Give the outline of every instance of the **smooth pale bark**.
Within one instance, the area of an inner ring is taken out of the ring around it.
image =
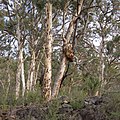
[[[29,65],[28,73],[27,86],[27,92],[30,91],[34,91],[35,90],[36,80],[36,71],[37,63],[36,62],[37,58],[37,54],[38,54],[36,50],[36,48],[38,41],[35,30],[37,26],[36,25],[36,20],[37,22],[39,17],[35,18],[34,16],[36,16],[35,9],[36,11],[34,4],[32,3],[31,2],[32,6],[32,7],[30,11],[30,14],[33,16],[30,21],[31,21],[31,27],[36,26],[32,31],[31,29],[32,34],[30,34],[30,38],[28,39],[30,51],[31,56],[30,61],[28,65]]]
[[[23,52],[23,48],[21,48],[20,53],[20,59],[21,63],[20,61],[21,66],[20,64],[21,68],[21,73],[22,87],[22,97],[24,97],[25,93],[25,88],[26,90],[25,83],[25,76],[24,67],[24,63]]]
[[[62,58],[59,71],[58,72],[57,77],[56,77],[52,92],[52,98],[56,97],[58,95],[60,87],[61,82],[65,71],[66,65],[67,60],[66,59],[65,55],[63,53]],[[74,30],[75,22],[80,14],[83,3],[83,0],[78,0],[78,12],[77,10],[74,16],[73,16],[68,28],[67,32],[65,36],[65,40],[64,38],[63,43],[64,41],[63,45],[68,43],[69,42],[71,37]]]
[[[35,75],[34,84],[33,82],[34,86],[35,88],[38,78],[38,77],[40,66],[40,61],[36,61],[36,62]]]
[[[100,89],[98,93],[99,93],[100,96],[102,94],[102,90],[104,90],[105,83],[104,78],[104,66],[105,68],[104,61],[104,53],[103,55],[104,51],[104,38],[102,35],[102,39],[100,45],[100,50],[99,54],[100,58],[99,69],[99,77],[100,85]]]
[[[79,16],[82,8],[83,2],[85,0],[78,0],[78,12],[77,10],[75,14],[74,14],[70,23],[66,34],[65,37],[67,41],[68,42],[69,42],[72,34],[74,30],[75,22]]]
[[[56,97],[58,95],[61,83],[65,70],[66,66],[66,62],[67,62],[65,55],[63,55],[63,56],[59,70],[59,71],[55,79],[55,81],[52,92],[52,98]]]
[[[26,89],[27,94],[30,90],[30,70],[28,70],[28,76],[26,85],[27,91]]]
[[[36,60],[35,51],[33,51],[32,58],[32,70],[31,68],[32,72],[31,70],[30,84],[30,89],[33,90],[35,89],[35,79],[36,69],[35,71],[36,64]]]
[[[52,4],[48,1],[47,0],[46,7],[46,33],[45,44],[44,48],[45,46],[45,62],[44,60],[45,64],[45,68],[43,82],[43,96],[46,101],[49,101],[51,98],[51,81],[52,73],[51,62],[52,46],[52,41],[53,43],[52,36]]]
[[[20,79],[21,67],[19,63],[18,63],[17,67],[18,65],[17,69],[16,78],[16,99],[20,98],[19,97],[20,91]]]
[[[18,62],[18,66],[16,76],[16,100],[19,96],[20,90],[20,84],[21,82],[19,81],[22,81],[22,95],[24,98],[25,90],[25,81],[24,68],[24,64],[23,53],[23,49],[22,47],[19,51]]]
[[[35,56],[35,51],[32,51],[31,61],[30,66],[30,70],[28,71],[30,71],[28,75],[29,75],[29,77],[28,84],[30,84],[26,86],[30,86],[28,87],[30,91],[33,90],[34,90],[34,86],[35,72],[35,63],[36,65]]]
[[[21,76],[20,78],[21,70],[20,57],[19,51],[20,52],[19,50],[18,52],[18,58],[17,63],[18,61],[17,67],[16,80],[16,99],[20,98],[19,97],[20,89],[20,80]],[[17,30],[16,35],[17,33],[17,39],[19,43],[21,37],[20,30],[20,20],[18,16],[18,21]],[[20,50],[20,46],[18,46],[19,48]]]
[[[25,80],[24,69],[24,65],[23,50],[23,40],[21,43],[21,39],[20,24],[20,20],[19,16],[17,16],[18,20],[17,31],[16,33],[18,42],[18,62],[17,67],[18,65],[17,69],[16,78],[16,99],[20,98],[19,97],[20,91],[20,84],[21,82],[19,81],[22,81],[22,96],[24,96],[25,92]]]

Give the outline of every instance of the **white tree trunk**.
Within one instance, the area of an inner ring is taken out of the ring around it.
[[[29,89],[30,91],[34,90],[34,86],[35,74],[35,63],[36,65],[35,56],[35,51],[32,51],[32,55],[31,59],[30,68],[29,81],[28,79],[29,83]]]
[[[22,96],[24,96],[25,92],[25,82],[24,69],[24,65],[23,50],[23,44],[24,42],[20,40],[23,38],[21,38],[20,23],[20,17],[17,15],[18,22],[16,36],[17,34],[18,46],[18,64],[16,76],[16,99],[20,98],[19,97],[20,91],[20,84],[22,80]]]
[[[21,68],[19,62],[18,64],[16,76],[16,99],[20,98],[19,97],[20,91],[20,78]]]
[[[37,84],[38,75],[39,73],[40,65],[40,61],[36,61],[36,62],[35,75],[34,86]]]
[[[21,63],[20,67],[21,65],[21,73],[22,87],[22,97],[24,97],[25,93],[25,88],[26,90],[25,83],[25,76],[24,67],[24,63],[23,52],[23,48],[21,48],[20,53],[20,62],[21,60],[20,64]]]
[[[104,37],[102,37],[102,40],[100,44],[100,49],[99,54],[100,58],[99,69],[99,76],[100,86],[99,95],[101,95],[102,91],[103,90],[105,85],[104,76],[104,66],[105,68],[104,59]]]
[[[67,63],[65,55],[63,54],[65,53],[63,53],[61,62],[59,71],[58,72],[57,76],[55,80],[55,83],[53,87],[52,94],[52,98],[56,97],[58,95],[60,87],[61,82],[65,71],[66,65],[66,61]],[[63,43],[64,41],[63,45],[69,43],[71,37],[74,30],[75,22],[77,19],[81,11],[81,10],[83,3],[84,0],[78,0],[78,12],[77,10],[74,16],[73,16],[68,28],[67,32],[65,36],[65,40],[64,38]]]
[[[63,54],[64,55],[62,59],[59,71],[55,79],[55,80],[52,92],[52,97],[54,97],[58,95],[59,90],[61,83],[65,70],[66,66],[66,61],[67,63],[65,55]]]
[[[20,61],[21,63],[20,58],[20,51],[18,51],[18,62],[17,67],[16,80],[16,99],[20,98],[19,97],[20,91],[20,78],[21,70],[21,66]],[[20,50],[19,42],[21,38],[20,27],[20,20],[18,15],[18,21],[17,30],[16,35],[17,33],[18,46],[18,50]]]
[[[24,62],[23,53],[23,49],[22,47],[19,51],[18,62],[18,66],[16,76],[16,99],[18,99],[20,91],[20,84],[22,80],[22,97],[24,97],[26,87],[25,89],[25,77],[24,73],[25,75],[24,70]]]

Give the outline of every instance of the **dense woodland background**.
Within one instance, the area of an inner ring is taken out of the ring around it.
[[[32,102],[40,103],[44,101],[48,101],[58,96],[66,95],[73,99],[79,99],[88,96],[101,95],[108,92],[119,93],[120,91],[120,0],[0,0],[0,105],[1,107],[18,105],[26,103],[34,103]],[[68,45],[72,45],[72,49],[69,50]]]

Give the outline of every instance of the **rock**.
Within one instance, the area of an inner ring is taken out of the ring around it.
[[[83,120],[79,110],[74,110],[71,115],[69,119],[70,120]]]
[[[102,103],[103,101],[102,97],[98,96],[91,96],[93,97],[89,97],[84,100],[84,104],[87,105],[98,105]]]
[[[58,96],[58,101],[62,104],[69,104],[70,102],[69,98],[66,96],[60,96],[59,98]]]
[[[0,120],[50,120],[54,119],[57,120],[109,120],[107,114],[110,108],[110,113],[112,112],[111,106],[107,103],[110,103],[111,98],[107,98],[106,96],[98,97],[100,96],[95,96],[89,97],[84,100],[84,104],[86,104],[81,108],[79,108],[79,107],[75,109],[75,107],[73,110],[72,104],[71,106],[69,99],[65,96],[63,96],[61,97],[55,101],[51,102],[50,103],[46,105],[46,104],[41,106],[35,105],[25,106],[12,109],[14,110],[8,111],[0,111]],[[115,107],[113,106],[112,106],[113,109]],[[110,107],[107,106],[109,105]],[[53,118],[52,116],[53,114]]]
[[[85,107],[84,105],[84,107],[80,109],[80,113],[83,119],[84,120],[107,120],[107,118],[105,112],[103,110],[103,104],[104,106],[103,102],[104,104],[103,97],[97,96],[91,96],[93,97],[89,97],[84,100]]]
[[[67,111],[67,113],[73,111],[73,109],[71,105],[69,104],[63,104],[59,107],[58,114],[65,114]]]

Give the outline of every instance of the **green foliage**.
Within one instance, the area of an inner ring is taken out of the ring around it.
[[[33,103],[37,101],[38,103],[39,99],[38,94],[37,92],[28,92],[26,100],[27,103]]]
[[[115,57],[119,57],[120,55],[120,50],[119,46],[120,42],[120,36],[119,35],[115,35],[117,36],[113,37],[112,41],[108,41],[106,47],[108,56],[110,54],[114,56]]]
[[[62,85],[62,87],[59,94],[61,96],[67,96],[70,103],[70,106],[71,104],[74,109],[81,108],[83,105],[83,101],[84,99],[87,95],[85,90],[81,89],[82,88],[78,85],[77,87],[77,84],[73,85],[67,85],[65,83],[63,87]]]
[[[107,47],[106,45],[107,50],[107,54],[112,54],[113,52],[113,50],[114,46],[113,41],[109,41],[108,43],[107,41]]]
[[[4,28],[4,17],[2,11],[0,11],[0,30],[3,30]]]
[[[106,87],[106,91],[115,84],[119,84],[120,77],[119,76],[119,65],[118,65],[120,54],[120,36],[116,34],[118,34],[119,29],[118,19],[118,15],[114,14],[113,6],[100,0],[94,1],[93,6],[100,6],[98,7],[88,9],[88,5],[92,2],[88,0],[89,1],[84,1],[84,6],[83,4],[81,15],[79,15],[80,19],[78,20],[77,35],[75,53],[75,59],[73,63],[71,63],[66,77],[61,86],[59,95],[63,96],[66,95],[70,99],[70,103],[74,109],[78,109],[82,107],[84,98],[88,95],[94,95],[98,89],[101,83],[99,81],[99,54],[98,45],[96,48],[93,43],[94,39],[100,40],[102,35],[105,35],[104,51],[108,51],[105,55],[104,62],[105,62],[104,77],[107,82],[108,87]],[[16,37],[17,14],[20,18],[21,41],[22,40],[25,42],[24,49],[29,54],[25,54],[24,57],[28,56],[33,48],[38,52],[40,49],[40,57],[36,58],[36,61],[39,61],[43,64],[43,61],[40,61],[41,57],[44,52],[43,48],[44,40],[45,33],[41,29],[45,30],[44,25],[46,18],[44,13],[45,9],[46,0],[32,0],[32,5],[30,0],[19,3],[20,9],[13,8],[15,11],[10,10],[11,14],[11,19],[8,15],[8,11],[6,9],[0,11],[0,54],[3,52],[5,56],[9,51],[10,57],[13,53],[12,48],[16,44],[14,40]],[[1,55],[0,60],[0,105],[2,109],[7,109],[9,106],[13,106],[27,104],[43,104],[44,102],[41,96],[41,92],[38,82],[34,91],[27,91],[24,98],[20,97],[17,101],[15,98],[15,79],[17,67],[17,63],[16,58],[12,58],[9,60]],[[50,0],[53,6],[53,17],[57,14],[54,19],[53,24],[53,37],[54,35],[53,49],[54,51],[52,55],[52,85],[54,84],[54,80],[58,71],[60,63],[62,42],[61,31],[57,34],[57,28],[63,28],[62,22],[63,10],[67,2],[69,2],[68,10],[66,14],[65,23],[71,20],[71,16],[75,14],[74,13],[77,7],[77,0]],[[110,120],[117,119],[119,118],[120,105],[119,101],[120,97],[118,94],[111,94],[111,101],[107,104],[106,108],[112,109],[109,113]],[[56,113],[58,108],[60,104],[58,100],[55,100],[50,103],[49,107],[48,118],[52,120],[57,119]],[[25,61],[25,78],[27,83],[28,72],[30,65],[31,56],[29,55]],[[8,72],[9,74],[11,79],[9,89],[8,86]],[[39,38],[38,43],[34,44],[31,41],[32,37],[34,41]],[[112,40],[106,40],[107,35],[113,38]],[[43,28],[38,29],[38,26],[42,26]],[[6,15],[9,19],[5,21]],[[67,31],[66,27],[69,25],[65,26],[65,31]],[[17,56],[18,50],[15,52]],[[8,88],[8,93],[6,92],[7,88]],[[8,31],[3,31],[6,29]],[[14,37],[9,37],[12,35]],[[55,50],[54,48],[59,48]],[[40,69],[44,66],[42,65]],[[84,22],[87,21],[87,24]],[[73,39],[71,36],[71,40]],[[40,75],[38,71],[39,77]],[[89,18],[86,17],[89,16]]]
[[[120,94],[117,92],[112,93],[114,92],[109,92],[111,93],[107,93],[107,98],[108,96],[109,101],[104,107],[104,108],[107,112],[106,111],[109,120],[119,120],[120,118]]]
[[[24,98],[25,101],[24,102],[28,104],[34,104],[34,103],[38,104],[39,102],[39,104],[43,102],[43,100],[41,94],[40,87],[38,86],[37,85],[36,90],[32,91],[28,91],[30,92],[26,93],[26,96]]]
[[[98,77],[96,77],[89,75],[86,79],[85,77],[85,81],[83,85],[83,90],[87,91],[88,93],[88,95],[93,96],[91,95],[95,95],[95,93],[98,89],[100,84]]]
[[[120,118],[120,112],[111,112],[111,116],[115,119]]]
[[[48,115],[46,117],[47,119],[52,120],[57,120],[58,117],[57,114],[60,104],[60,101],[58,99],[54,99],[56,100],[51,101],[48,106],[49,106],[48,109]]]
[[[32,1],[37,7],[39,11],[43,10],[45,6],[46,2],[46,0],[32,0]]]
[[[71,102],[71,107],[72,105],[73,109],[78,109],[82,108],[84,104],[83,105],[83,101],[79,101],[75,100]]]
[[[84,92],[83,90],[79,91],[81,90],[77,91],[76,89],[76,92],[72,93],[70,103],[72,105],[73,109],[79,109],[83,107],[84,105],[84,100],[86,96],[85,90]]]
[[[9,108],[8,107],[6,100],[6,98],[5,91],[1,90],[3,92],[0,92],[0,97],[1,95],[0,100],[0,108],[5,109]]]
[[[115,43],[119,43],[120,41],[120,35],[116,35],[113,39],[113,40]]]
[[[4,19],[0,20],[0,24],[1,22],[0,26],[0,30],[3,30],[4,28],[4,20],[2,20]]]

